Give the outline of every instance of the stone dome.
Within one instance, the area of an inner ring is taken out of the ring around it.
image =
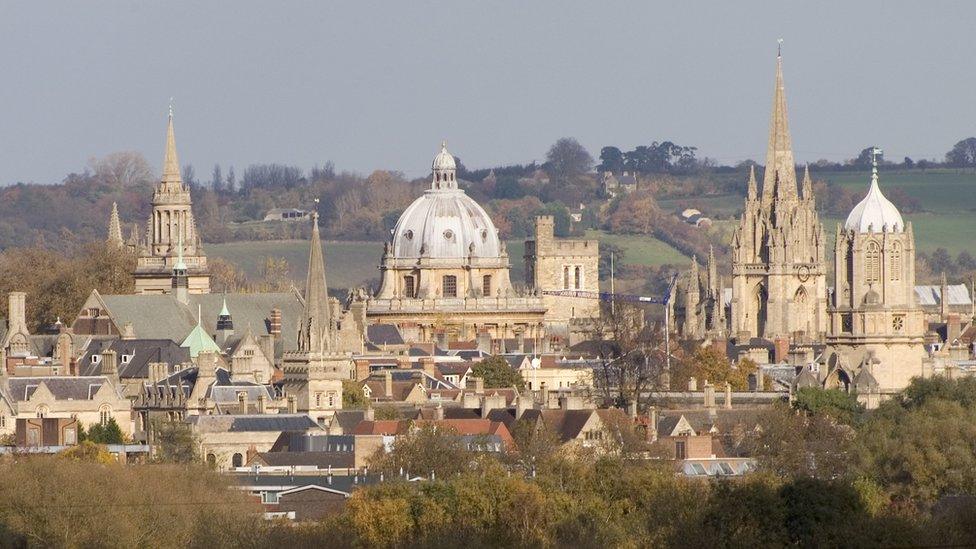
[[[439,170],[456,170],[456,163],[454,157],[447,151],[446,142],[442,142],[441,150],[434,158],[432,165],[432,170],[436,171]]]
[[[871,232],[888,232],[895,233],[904,231],[904,221],[897,207],[884,196],[879,186],[876,167],[872,174],[871,184],[868,193],[862,201],[856,205],[849,215],[845,223],[845,229],[862,233]]]
[[[395,258],[411,258],[462,259],[470,257],[497,258],[502,255],[502,247],[498,237],[496,228],[485,210],[456,185],[454,159],[442,144],[442,151],[434,158],[431,188],[413,202],[401,215],[393,231],[392,254]]]

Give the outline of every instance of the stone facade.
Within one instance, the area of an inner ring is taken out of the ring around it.
[[[835,250],[835,289],[830,310],[830,331],[826,342],[839,357],[827,365],[825,385],[832,387],[849,387],[859,376],[867,383],[876,382],[878,390],[883,393],[895,392],[907,386],[912,377],[925,375],[925,360],[924,337],[926,326],[923,310],[918,306],[915,291],[915,247],[912,223],[904,224],[896,208],[881,194],[876,166],[868,195],[853,211],[845,224],[837,226]],[[870,387],[859,388],[859,393]]]
[[[727,314],[722,293],[722,279],[718,276],[717,265],[711,248],[704,273],[700,268],[696,258],[693,258],[691,269],[680,277],[676,284],[669,306],[674,308],[672,316],[674,329],[684,339],[703,339],[707,337],[721,337],[727,333]]]
[[[538,294],[542,294],[546,310],[545,319],[547,325],[565,325],[576,319],[590,320],[600,316],[600,301],[594,297],[576,297],[568,295],[552,295],[545,292],[560,291],[579,291],[593,293],[599,293],[599,244],[597,240],[570,239],[554,238],[554,220],[552,216],[537,216],[535,223],[535,239],[526,241],[524,254],[526,278],[526,284]]]
[[[134,273],[136,293],[170,293],[174,288],[174,271],[181,262],[185,267],[187,288],[190,293],[210,293],[210,276],[200,237],[195,226],[189,189],[183,184],[176,149],[172,113],[168,120],[166,149],[161,182],[154,191],[152,201],[152,214],[146,225],[145,240],[139,244],[139,255]],[[109,241],[118,243],[121,231],[114,228],[117,224],[117,212],[113,211],[114,218],[110,223]]]
[[[789,131],[781,60],[778,56],[772,118],[762,190],[758,195],[754,171],[750,173],[745,210],[733,234],[731,243],[732,275],[731,329],[738,338],[761,337],[772,339],[800,336],[817,339],[827,332],[827,293],[824,231],[816,212],[811,180],[807,171],[803,181],[803,192],[799,194]]]
[[[534,295],[521,294],[512,287],[509,275],[510,263],[505,243],[498,238],[497,230],[486,212],[457,186],[455,160],[443,145],[433,162],[431,187],[404,211],[385,247],[380,267],[381,285],[375,297],[369,300],[367,314],[368,323],[396,324],[407,342],[431,342],[442,336],[449,340],[474,340],[479,332],[487,332],[495,339],[519,337],[541,339],[545,336],[544,319],[546,309],[542,299]]]
[[[282,370],[284,375],[283,390],[287,399],[292,402],[289,407],[300,412],[309,414],[322,425],[330,419],[335,410],[342,409],[342,381],[352,379],[354,370],[350,353],[340,351],[336,326],[333,320],[332,305],[327,293],[324,259],[318,226],[318,214],[314,212],[311,216],[312,224],[312,235],[310,245],[309,266],[304,297],[304,309],[298,329],[298,350],[284,353],[282,360]]]

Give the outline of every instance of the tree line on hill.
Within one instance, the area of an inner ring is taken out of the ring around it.
[[[864,411],[854,396],[839,390],[801,389],[792,404],[780,403],[756,415],[757,429],[720,435],[757,458],[759,469],[739,477],[691,478],[675,474],[674,465],[633,430],[629,419],[607,423],[603,437],[591,447],[564,447],[553,429],[521,420],[512,426],[514,445],[499,455],[467,447],[449,430],[429,425],[414,429],[371,459],[371,473],[383,472],[387,481],[355,490],[340,513],[317,522],[293,524],[262,520],[260,504],[199,463],[199,454],[188,461],[168,451],[152,465],[118,465],[96,445],[85,443],[54,457],[18,455],[0,457],[0,534],[5,546],[54,546],[263,547],[331,545],[353,547],[556,547],[779,547],[970,546],[976,540],[976,380],[937,378],[916,381],[875,411]],[[429,479],[421,482],[404,481],[401,471]]]

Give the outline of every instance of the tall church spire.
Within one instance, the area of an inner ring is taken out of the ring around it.
[[[299,350],[308,352],[319,353],[331,350],[332,344],[330,335],[331,329],[330,306],[327,291],[324,260],[318,226],[318,212],[313,212],[311,216],[312,222],[312,235],[310,245],[309,262],[304,299],[305,299],[304,311],[299,331]]]
[[[164,158],[161,185],[162,189],[175,190],[182,190],[182,181],[180,171],[180,166],[176,150],[172,106],[169,111],[165,154]]]
[[[122,235],[121,224],[118,212],[117,203],[113,202],[109,225],[107,242],[113,247],[117,248],[121,248],[125,245]]]
[[[782,58],[778,53],[777,60],[774,96],[763,184],[763,200],[776,199],[797,198],[797,184],[790,132],[787,117],[787,108],[782,70]]]

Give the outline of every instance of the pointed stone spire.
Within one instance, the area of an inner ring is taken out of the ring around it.
[[[325,272],[325,265],[318,226],[318,212],[313,212],[311,216],[312,222],[312,232],[309,256],[309,263],[304,297],[305,301],[303,317],[299,330],[299,350],[308,352],[319,353],[331,350],[331,315]]]
[[[713,246],[710,245],[706,268],[707,270],[707,285],[710,292],[715,293],[717,292],[717,266],[714,254]]]
[[[804,166],[804,173],[802,185],[802,198],[806,200],[810,200],[813,198],[812,181],[809,170],[809,166],[808,164]]]
[[[763,187],[763,200],[780,199],[797,198],[797,184],[790,132],[787,117],[787,108],[782,70],[782,60],[781,55],[777,55],[776,78],[771,119]]]
[[[944,270],[941,274],[940,297],[940,315],[943,322],[948,318],[949,310],[949,302],[947,278]]]
[[[122,235],[121,223],[119,217],[117,203],[113,201],[108,230],[108,237],[107,241],[112,247],[121,248],[124,246],[124,241]]]
[[[164,156],[161,184],[161,188],[165,190],[179,191],[183,189],[182,181],[180,171],[180,166],[176,150],[172,106],[169,113],[167,131],[165,155]]]
[[[755,165],[750,165],[750,172],[747,189],[747,196],[748,200],[755,200],[757,196],[757,183],[755,175]]]

